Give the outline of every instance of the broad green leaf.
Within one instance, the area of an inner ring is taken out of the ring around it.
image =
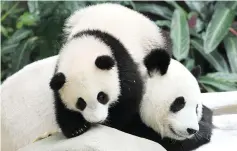
[[[120,1],[120,4],[127,6],[132,6],[132,9],[136,10],[136,4],[131,0],[127,0],[125,1]]]
[[[185,60],[184,64],[187,69],[191,71],[193,68],[195,63],[194,59],[189,58]]]
[[[173,1],[169,1],[165,0],[165,2],[169,4],[174,7],[174,8],[179,10],[183,12],[186,17],[188,14],[184,9],[177,4],[177,2]]]
[[[206,29],[206,34],[204,38],[204,49],[205,53],[209,53],[213,51],[220,43],[224,38],[228,32],[229,28],[231,25],[235,16],[233,11],[231,9],[224,7],[221,9],[216,9],[212,18]]]
[[[217,90],[211,86],[207,85],[201,83],[202,86],[206,91],[211,92],[216,92]]]
[[[237,1],[228,1],[224,2],[222,1],[218,1],[215,7],[215,9],[222,9],[224,7],[229,8],[233,10],[235,10],[237,5]]]
[[[3,22],[7,17],[9,15],[12,13],[13,13],[14,9],[15,11],[17,6],[18,6],[19,2],[15,2],[13,6],[8,10],[7,11],[6,13],[1,15],[1,22]]]
[[[217,80],[224,81],[228,82],[237,83],[237,73],[226,73],[220,72],[217,72],[213,73],[208,73],[206,76]]]
[[[1,24],[1,34],[5,36],[6,37],[8,37],[8,32],[6,28]]]
[[[65,4],[64,5],[66,9],[67,9],[72,13],[75,11],[80,9],[86,6],[86,2],[84,1],[66,1],[64,2]]]
[[[30,13],[35,13],[33,14],[39,15],[40,13],[39,2],[37,1],[28,1],[27,3]]]
[[[146,12],[161,16],[165,18],[166,19],[171,20],[172,16],[172,12],[166,7],[161,6],[152,4],[135,4],[136,10],[140,12]]]
[[[203,76],[199,78],[199,82],[206,85],[212,86],[219,89],[223,91],[230,91],[237,90],[237,85],[234,83],[224,81],[215,79],[210,77],[204,76]]]
[[[2,50],[1,51],[2,55],[3,55],[14,52],[17,48],[19,44],[18,43],[14,43],[16,44],[4,45],[2,46]]]
[[[171,37],[173,45],[173,53],[174,57],[178,60],[181,60],[187,57],[188,55],[190,44],[189,29],[187,21],[184,13],[178,9],[176,9],[173,14],[171,25]]]
[[[226,50],[227,55],[231,70],[233,72],[237,73],[237,37],[233,37],[229,36],[224,39],[224,43]]]
[[[204,7],[206,6],[204,5],[208,3],[207,2],[193,1],[189,1],[185,0],[185,2],[190,9],[199,13],[201,13],[202,12]]]
[[[17,23],[17,27],[18,29],[22,28],[23,25],[32,26],[32,25],[36,25],[36,24],[39,19],[37,16],[31,13],[27,12],[26,12],[22,15],[21,15]]]
[[[171,26],[171,21],[167,20],[158,20],[155,22],[157,26],[158,25],[160,27],[166,26],[166,27],[170,28]]]
[[[17,43],[22,40],[29,36],[31,33],[32,35],[32,30],[22,29],[18,30],[10,37],[10,39],[5,43],[9,44],[13,44]]]
[[[24,54],[32,50],[32,48],[34,48],[36,40],[38,40],[38,37],[31,37],[33,38],[29,38],[25,43],[23,43],[22,47],[19,48],[19,53],[16,53],[20,55],[17,57],[15,68],[15,72],[16,71],[20,69],[21,66],[22,68],[22,62],[26,60],[23,59],[27,59]]]
[[[222,56],[221,54],[220,54],[216,51],[214,51],[208,54],[205,53],[203,47],[203,42],[201,40],[197,40],[197,39],[195,40],[191,40],[191,43],[194,48],[208,61],[217,71],[222,72],[229,72],[228,66],[225,60]]]

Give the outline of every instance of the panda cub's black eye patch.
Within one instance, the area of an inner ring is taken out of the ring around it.
[[[184,97],[177,97],[173,103],[171,104],[170,109],[171,112],[175,113],[179,111],[184,108],[185,104],[185,100]]]
[[[97,57],[97,59],[95,61],[96,66],[100,69],[105,70],[110,70],[115,64],[115,63],[112,57],[105,55]]]
[[[76,107],[82,111],[85,109],[87,104],[86,103],[83,98],[78,98],[76,105]]]

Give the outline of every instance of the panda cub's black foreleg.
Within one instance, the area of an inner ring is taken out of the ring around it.
[[[73,111],[66,108],[65,106],[61,101],[58,95],[56,93],[55,95],[55,108],[56,120],[58,124],[61,129],[63,134],[68,138],[70,138],[78,136],[82,134],[88,130],[91,126],[91,124],[85,120],[83,116],[78,112]]]

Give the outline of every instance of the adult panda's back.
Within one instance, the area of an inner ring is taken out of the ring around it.
[[[65,29],[69,36],[69,38],[71,37],[80,31],[88,29],[98,29],[102,31],[106,32],[110,34],[116,38],[121,41],[121,42],[127,49],[133,58],[135,62],[141,62],[147,53],[154,48],[160,47],[164,47],[165,42],[161,32],[159,28],[153,22],[143,15],[137,12],[125,7],[118,4],[113,4],[107,3],[105,4],[101,4],[90,6],[84,9],[82,9],[74,13],[67,21],[66,25],[66,29]]]

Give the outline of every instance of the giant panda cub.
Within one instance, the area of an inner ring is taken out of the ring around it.
[[[56,120],[64,135],[69,138],[77,136],[87,131],[93,125],[97,123],[101,123],[115,128],[120,129],[131,120],[134,115],[138,113],[139,105],[143,95],[144,85],[143,83],[147,76],[147,72],[143,62],[144,56],[152,51],[156,52],[159,56],[156,61],[161,65],[160,70],[161,74],[166,70],[166,66],[162,67],[162,64],[169,61],[169,55],[165,52],[166,47],[165,40],[159,28],[151,21],[143,15],[125,7],[117,4],[97,4],[99,5],[90,6],[75,12],[67,20],[65,26],[65,43],[59,53],[59,57],[56,66],[55,72],[50,82],[50,86],[54,93],[55,99],[55,106]]]
[[[155,54],[147,55],[147,57],[144,61],[147,67],[150,77],[147,81],[145,93],[140,106],[140,116],[139,113],[123,131],[138,136],[152,140],[160,144],[168,151],[191,151],[209,142],[212,134],[212,111],[201,103],[200,99],[200,94],[201,94],[197,80],[195,78],[200,74],[200,67],[198,66],[192,70],[193,76],[182,64],[175,60],[171,59],[166,72],[163,76],[157,71],[157,67],[154,63]]]

